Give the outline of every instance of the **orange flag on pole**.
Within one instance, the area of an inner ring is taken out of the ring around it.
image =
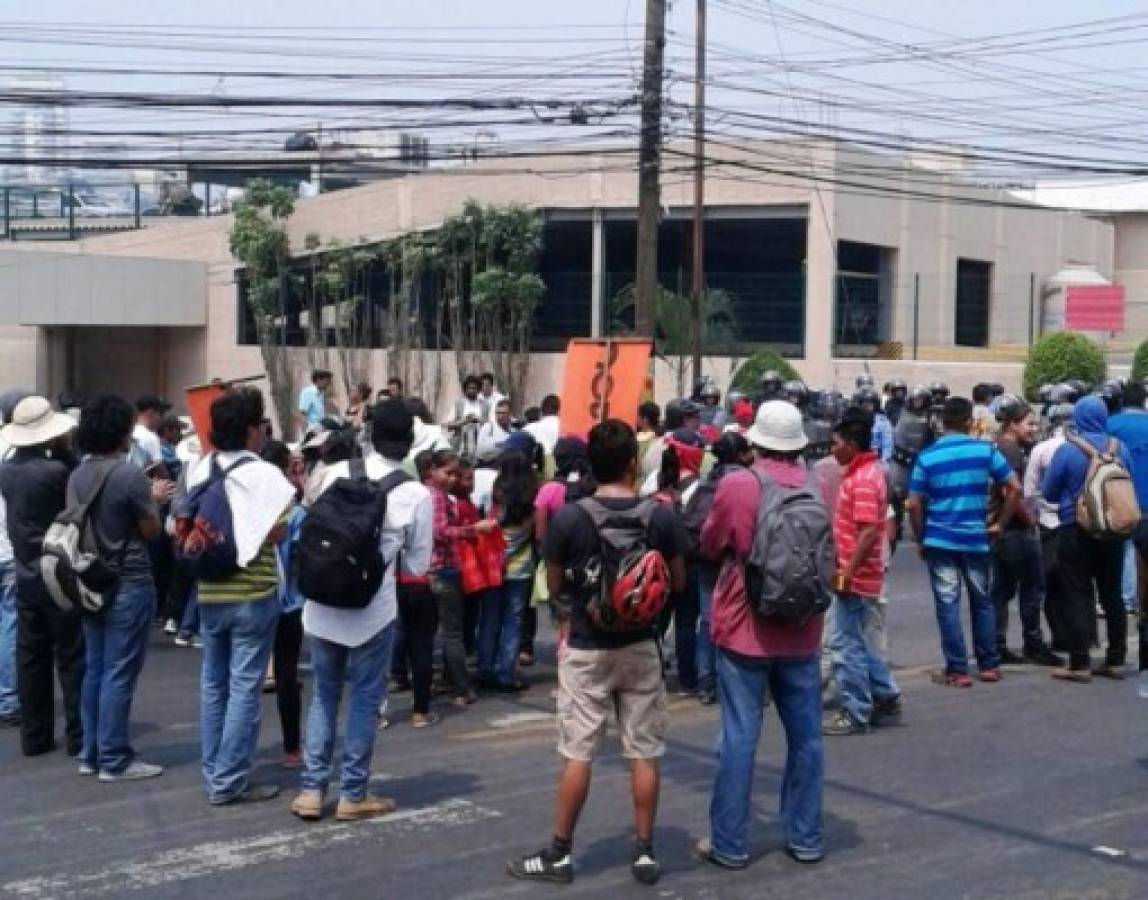
[[[632,425],[636,423],[637,410],[646,392],[652,343],[646,339],[575,339],[569,343],[566,358],[561,404],[561,429],[563,434],[585,437],[593,426],[607,418],[618,418]]]

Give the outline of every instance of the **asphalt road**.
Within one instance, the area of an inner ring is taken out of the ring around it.
[[[1009,669],[1003,683],[959,691],[930,684],[926,669],[938,663],[939,651],[921,563],[902,552],[894,562],[889,619],[891,651],[906,698],[905,724],[863,736],[828,739],[825,803],[828,857],[818,866],[801,866],[784,855],[774,815],[784,740],[772,712],[760,750],[755,795],[754,863],[736,874],[705,867],[689,856],[690,839],[705,834],[717,710],[675,699],[656,841],[665,874],[655,889],[635,885],[628,872],[630,817],[626,776],[613,739],[608,740],[575,841],[576,881],[562,888],[519,883],[504,875],[506,858],[541,846],[549,837],[553,775],[552,669],[530,669],[533,689],[516,699],[488,698],[463,713],[445,709],[443,724],[418,732],[405,723],[409,694],[392,698],[395,725],[379,736],[374,763],[378,790],[398,799],[399,813],[370,823],[303,825],[287,812],[295,776],[278,768],[279,728],[272,697],[266,697],[258,776],[285,785],[282,799],[251,807],[212,809],[203,798],[198,772],[197,651],[174,649],[157,635],[137,698],[134,741],[142,756],[169,767],[162,779],[111,785],[80,778],[62,754],[31,760],[20,758],[15,733],[0,730],[0,897],[455,898],[547,897],[820,898],[1148,898],[1148,702],[1137,699],[1133,683],[1056,684],[1034,667]]]

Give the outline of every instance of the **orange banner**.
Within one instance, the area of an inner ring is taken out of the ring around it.
[[[561,402],[561,429],[563,434],[585,437],[594,425],[607,418],[618,418],[632,425],[636,422],[638,407],[643,400],[647,388],[652,341],[643,339],[574,339],[570,343],[567,350]]]
[[[216,398],[225,392],[226,387],[222,384],[211,384],[192,387],[185,389],[185,399],[189,417],[191,418],[200,443],[202,456],[212,452],[213,448],[210,441],[211,425],[210,407]]]

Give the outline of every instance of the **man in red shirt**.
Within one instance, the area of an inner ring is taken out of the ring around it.
[[[873,415],[857,407],[849,408],[833,431],[833,455],[844,470],[834,514],[834,535],[837,553],[836,593],[830,642],[834,673],[842,708],[823,725],[825,735],[848,735],[865,733],[880,720],[901,714],[901,693],[883,656],[868,638],[868,621],[878,615],[877,602],[882,592],[885,566],[884,541],[888,502],[887,474],[871,445]]]
[[[722,565],[712,599],[710,634],[716,649],[716,668],[721,715],[718,758],[710,809],[710,836],[698,842],[694,852],[706,862],[734,870],[748,865],[753,779],[766,697],[773,699],[786,734],[787,757],[779,798],[779,815],[789,855],[801,863],[815,863],[823,859],[823,751],[821,729],[821,685],[819,662],[823,615],[816,615],[801,623],[763,618],[752,609],[745,587],[744,568],[752,546],[762,488],[757,476],[746,468],[722,477],[700,537],[700,555]],[[799,410],[784,400],[763,402],[745,439],[756,449],[754,467],[780,487],[799,488],[812,476],[800,456],[808,443]]]

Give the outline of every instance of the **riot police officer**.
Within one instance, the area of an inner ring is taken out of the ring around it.
[[[807,462],[811,465],[830,455],[832,448],[832,440],[833,428],[839,418],[842,405],[840,393],[833,389],[815,392],[809,396],[806,405],[808,416],[803,409],[803,425],[808,442],[804,455]]]
[[[908,394],[905,407],[894,430],[894,450],[889,466],[891,495],[900,537],[903,526],[903,514],[911,473],[919,453],[933,442],[935,436],[930,423],[930,412],[934,397],[928,387],[917,386]]]
[[[885,416],[889,419],[891,425],[896,426],[906,403],[908,388],[904,381],[898,379],[886,383],[884,390],[887,397],[884,409]]]
[[[760,379],[760,394],[756,405],[773,400],[784,399],[783,394],[784,380],[779,372],[771,369],[764,372]]]

